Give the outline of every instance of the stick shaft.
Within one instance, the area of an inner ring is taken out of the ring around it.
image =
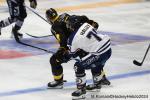
[[[26,6],[26,8],[27,8],[32,12],[42,19],[46,22],[51,25],[48,21],[36,12],[32,9],[30,7]]]
[[[143,63],[147,55],[150,48],[150,43],[146,51],[143,59],[142,62]]]

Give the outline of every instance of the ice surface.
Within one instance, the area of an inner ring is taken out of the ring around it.
[[[142,67],[136,66],[131,62],[135,59],[141,61],[148,46],[150,42],[150,2],[144,2],[144,0],[139,1],[133,0],[68,0],[38,0],[38,7],[36,11],[42,16],[45,17],[44,13],[46,9],[52,7],[57,8],[61,8],[68,7],[69,10],[72,5],[76,7],[70,11],[66,11],[66,13],[83,15],[84,14],[98,22],[100,26],[98,30],[105,33],[110,35],[112,39],[112,49],[113,51],[111,59],[108,61],[104,69],[108,77],[111,82],[111,86],[106,86],[102,88],[100,92],[96,93],[87,92],[87,100],[150,100],[150,51],[148,54]],[[2,34],[0,37],[0,100],[61,100],[59,99],[67,100],[71,100],[71,94],[76,88],[75,83],[75,79],[73,67],[74,61],[70,61],[69,63],[63,64],[64,68],[64,77],[67,81],[65,85],[64,89],[51,90],[46,87],[47,83],[53,79],[51,72],[51,68],[49,62],[49,58],[52,55],[39,50],[17,44],[14,40],[10,39],[10,34],[12,26],[10,26],[2,29]],[[25,33],[29,33],[33,35],[40,36],[51,34],[50,29],[50,25],[45,22],[37,16],[30,11],[28,11],[28,15],[22,28],[21,32]],[[30,38],[24,34],[24,38],[26,38],[29,43],[34,44],[53,51],[57,49],[58,45],[52,37],[45,41],[44,39],[36,39]],[[0,20],[4,19],[9,16],[8,11],[6,4],[2,5],[4,6],[0,6]],[[127,95],[138,96],[143,95],[147,98],[127,98]],[[89,84],[91,81],[91,75],[90,71],[87,71],[87,80]],[[88,8],[88,7],[95,3],[99,3],[99,7],[95,6],[96,7]],[[115,94],[117,96],[126,96],[126,98],[114,98]],[[123,1],[135,1],[130,3],[123,3]],[[108,98],[101,98],[101,96],[111,96]],[[119,3],[111,3],[116,1]],[[93,93],[95,97],[91,97]],[[26,2],[27,6],[30,3]],[[79,5],[82,8],[78,8]],[[59,13],[64,13],[60,11]]]

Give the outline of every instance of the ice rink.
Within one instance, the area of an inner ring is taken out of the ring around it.
[[[140,62],[141,62],[150,42],[150,1],[138,0],[38,0],[38,6],[35,11],[45,18],[45,10],[49,8],[56,8],[59,14],[66,12],[70,14],[86,15],[90,18],[98,22],[100,26],[97,33],[104,33],[110,35],[112,42],[112,54],[111,58],[106,64],[104,68],[106,74],[108,78],[111,82],[111,86],[103,86],[100,92],[87,92],[86,96],[86,100],[150,100],[150,50],[142,66],[137,66],[133,64],[133,60],[135,59]],[[64,89],[47,89],[47,82],[53,81],[53,77],[51,73],[51,67],[49,63],[49,60],[52,54],[44,51],[33,48],[16,43],[13,39],[10,38],[11,34],[11,30],[13,25],[7,27],[2,29],[2,34],[0,37],[0,100],[72,100],[71,93],[76,90],[75,79],[73,67],[75,61],[71,61],[67,63],[63,64],[64,72],[64,77],[67,81],[64,86]],[[34,38],[30,37],[25,34],[26,33],[36,36],[42,36],[51,34],[50,28],[52,27],[36,15],[27,9],[28,15],[21,30],[24,35],[23,42],[49,50],[54,52],[57,50],[58,44],[53,36],[44,38]],[[7,5],[5,0],[0,0],[0,20],[7,18],[9,16],[8,9]],[[92,79],[91,74],[89,70],[86,70],[88,83],[91,83]],[[26,5],[29,6],[28,0],[26,0]]]

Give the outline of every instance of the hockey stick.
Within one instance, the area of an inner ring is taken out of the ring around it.
[[[26,6],[26,8],[27,8],[32,12],[42,19],[50,25],[51,25],[48,21],[36,12],[32,9],[30,7]]]
[[[150,43],[147,49],[143,58],[142,62],[138,62],[137,60],[133,60],[133,63],[138,66],[142,66],[143,63],[147,55],[150,48]]]
[[[47,23],[50,25],[51,25],[48,21],[39,14],[36,12],[31,8],[27,6],[25,7],[27,8],[32,12],[42,19]],[[26,33],[28,35],[35,38],[40,38],[44,37],[53,36],[53,35],[44,36],[40,37],[34,36],[31,35]]]
[[[52,53],[53,54],[55,52],[47,50],[39,47],[28,44],[25,43],[21,41],[20,40],[17,35],[14,35],[14,37],[17,43],[27,46],[38,49],[44,51],[48,53]]]
[[[34,38],[41,38],[53,36],[54,35],[50,35],[40,36],[34,36],[30,34],[26,33],[25,34],[27,35]]]

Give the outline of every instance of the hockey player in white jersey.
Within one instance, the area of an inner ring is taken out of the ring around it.
[[[77,90],[74,92],[72,94],[73,99],[85,98],[86,90],[100,89],[101,87],[101,86],[100,82],[102,78],[101,76],[101,72],[106,62],[110,57],[111,56],[110,37],[106,35],[101,34],[97,34],[96,29],[95,31],[94,27],[87,23],[80,23],[76,17],[70,17],[67,22],[66,26],[72,31],[72,33],[69,38],[68,43],[69,46],[70,44],[70,48],[72,55],[72,56],[80,53],[77,52],[83,51],[82,50],[87,52],[89,54],[81,59],[83,60],[81,60],[77,61],[74,66],[76,78]],[[92,74],[93,78],[93,84],[87,85],[86,87],[86,78],[85,69],[91,69]]]
[[[25,6],[24,2],[26,1],[22,0],[6,0],[8,5],[10,17],[9,17],[5,19],[0,21],[0,36],[1,34],[1,29],[8,26],[9,25],[13,23],[15,23],[15,25],[12,30],[12,36],[13,34],[16,40],[17,42],[18,40],[18,39],[22,37],[22,34],[18,32],[21,28],[24,22],[24,18],[25,19],[27,15]],[[37,1],[35,0],[29,0],[30,2],[30,7],[35,8],[36,8],[37,4]]]

